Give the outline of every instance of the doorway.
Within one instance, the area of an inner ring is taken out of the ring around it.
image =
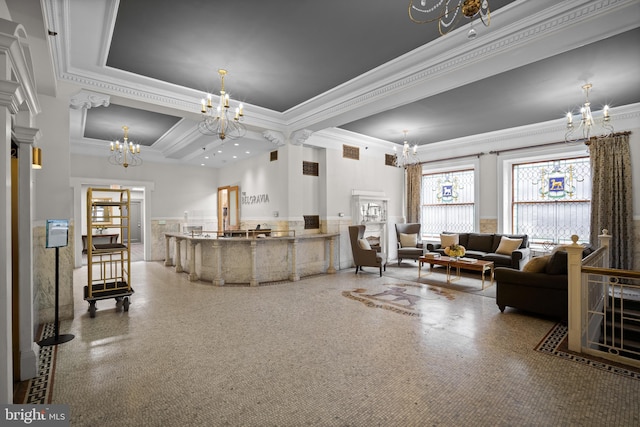
[[[218,230],[224,232],[228,230],[238,230],[240,226],[238,203],[238,198],[239,186],[226,186],[218,188]]]
[[[130,201],[130,207],[129,218],[131,222],[130,233],[130,243],[134,244],[137,243],[143,243],[142,221],[141,208],[141,201]]]

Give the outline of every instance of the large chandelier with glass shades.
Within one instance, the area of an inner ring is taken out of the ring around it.
[[[587,141],[594,136],[593,133],[601,133],[597,136],[608,136],[614,134],[614,129],[611,121],[609,105],[605,105],[600,113],[595,116],[591,109],[591,104],[589,100],[589,92],[593,86],[590,82],[581,87],[585,93],[585,101],[579,111],[578,118],[574,117],[574,112],[571,111],[566,114],[567,123],[566,125],[565,142],[570,143],[578,143]]]
[[[129,128],[125,124],[122,128],[124,132],[123,143],[118,140],[110,143],[111,154],[109,158],[109,162],[114,165],[118,165],[127,168],[130,166],[137,166],[142,164],[142,159],[140,155],[140,144],[135,144],[128,139],[128,132]]]
[[[395,156],[395,165],[399,167],[404,168],[410,165],[415,164],[421,162],[417,154],[417,143],[412,148],[409,144],[407,140],[407,130],[404,130],[404,140],[402,150],[399,154],[397,148],[394,144],[393,148]]]
[[[418,0],[410,0],[408,10],[409,17],[412,22],[420,24],[430,23],[437,21],[440,34],[445,35],[456,27],[462,17],[471,20],[471,27],[467,35],[469,39],[475,38],[477,34],[473,27],[473,19],[479,17],[482,23],[488,27],[490,24],[490,12],[488,0],[440,0],[436,1]]]
[[[206,98],[201,100],[201,107],[202,119],[198,126],[199,131],[205,135],[216,135],[223,143],[225,139],[233,140],[241,137],[246,134],[246,128],[241,122],[244,116],[243,104],[239,103],[235,109],[231,109],[229,96],[225,91],[224,81],[227,71],[219,68],[218,72],[221,82],[220,94],[217,105],[214,107],[211,93]]]

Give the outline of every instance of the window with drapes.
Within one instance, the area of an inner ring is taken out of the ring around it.
[[[590,234],[590,213],[591,191],[590,161],[588,157],[521,163],[512,165],[512,233],[517,234],[527,234],[531,243],[546,244],[544,243],[563,244],[571,243],[570,236],[574,234],[578,235],[581,243],[588,242]]]
[[[443,172],[422,174],[422,233],[424,238],[438,238],[443,231],[466,232],[472,232],[474,228],[475,208],[476,210],[474,172],[473,168]]]

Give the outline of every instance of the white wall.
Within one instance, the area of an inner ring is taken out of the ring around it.
[[[40,94],[39,98],[42,109],[42,113],[37,116],[35,127],[40,129],[42,137],[36,144],[42,149],[42,169],[35,171],[35,203],[34,218],[36,222],[43,221],[47,219],[69,219],[73,218],[72,194],[69,184],[69,172],[71,168],[69,145],[69,106],[68,101],[58,98],[54,98]]]
[[[71,155],[71,164],[70,177],[81,181],[84,177],[89,182],[98,178],[104,182],[123,185],[134,185],[138,183],[153,183],[153,189],[150,199],[151,204],[147,208],[147,213],[152,218],[183,218],[185,210],[190,213],[190,218],[194,216],[215,217],[218,171],[208,168],[200,168],[192,166],[145,162],[141,166],[125,168],[121,166],[112,165],[107,161],[108,149],[105,145],[105,157],[100,157],[76,155]],[[69,176],[67,176],[67,188],[69,185]]]

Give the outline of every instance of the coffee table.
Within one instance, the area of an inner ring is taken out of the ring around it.
[[[446,267],[447,284],[460,279],[460,268],[469,270],[480,271],[482,279],[482,290],[485,290],[485,272],[490,271],[490,283],[493,284],[494,272],[494,263],[491,261],[476,260],[472,262],[458,259],[457,261],[450,257],[442,256],[438,258],[432,258],[422,257],[418,259],[418,276],[420,279],[423,264],[427,263],[430,264],[430,272],[432,272],[433,265],[441,265]],[[456,269],[456,277],[452,279],[451,274],[452,267]]]

